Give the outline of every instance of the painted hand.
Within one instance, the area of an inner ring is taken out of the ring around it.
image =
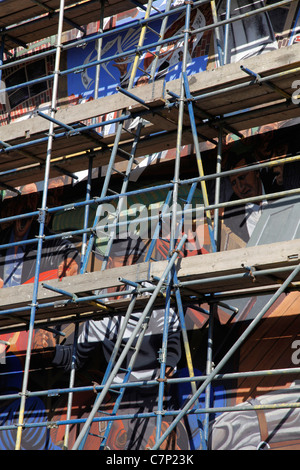
[[[41,349],[53,348],[56,346],[56,342],[53,333],[49,332],[45,330],[37,330],[35,333],[33,343],[33,348],[34,350]]]

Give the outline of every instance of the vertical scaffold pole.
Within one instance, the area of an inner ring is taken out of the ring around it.
[[[1,66],[3,65],[3,59],[5,47],[5,35],[3,35],[1,39],[0,56],[0,104],[3,104],[5,101],[5,96],[3,91],[2,90],[3,86],[2,88],[2,77],[3,71]]]
[[[223,65],[224,61],[224,56],[221,44],[219,29],[218,27],[215,27],[215,36],[217,49],[220,65]],[[218,18],[216,5],[215,0],[213,0],[209,3],[211,4],[212,15],[214,24],[218,24]]]
[[[137,48],[137,51],[134,58],[133,64],[129,81],[128,89],[132,88],[134,84],[134,80],[136,76],[137,68],[138,70],[138,65],[140,58],[140,53],[139,48],[143,46],[147,28],[147,23],[144,23],[141,29],[141,32]],[[146,10],[144,19],[146,20],[150,17],[152,6],[153,0],[149,0],[147,4],[147,10]]]
[[[223,50],[224,56],[223,62],[225,66],[226,65],[228,61],[228,57],[229,37],[229,28],[231,27],[229,23],[227,23],[226,25],[225,23],[224,42]],[[227,0],[226,7],[226,20],[229,20],[230,16],[231,6],[231,0]]]
[[[213,331],[214,319],[216,312],[217,304],[213,302],[210,306],[209,322],[208,327],[207,353],[206,366],[206,375],[212,374],[213,366],[212,360],[213,344]],[[204,437],[206,444],[208,440],[209,426],[209,421],[210,415],[206,413],[204,420],[204,426],[203,424],[204,431]],[[211,401],[211,383],[209,383],[205,390],[205,408],[209,408]]]
[[[100,72],[101,66],[99,63],[96,67],[95,83],[94,98],[94,99],[98,99],[99,90]],[[104,5],[104,0],[100,0],[101,4],[100,17],[100,21],[99,32],[103,34],[104,28],[104,10],[105,12]],[[102,46],[103,40],[102,35],[99,39],[98,37],[96,44],[97,44],[97,61],[99,62],[101,58],[102,52]]]
[[[185,72],[183,72],[183,77],[189,113],[194,145],[199,175],[202,177],[204,176],[204,172],[199,143],[197,133],[195,118],[193,109],[192,96],[189,89],[189,85],[187,76]],[[214,252],[216,249],[213,231],[211,211],[206,208],[206,215],[210,237],[211,245]],[[201,186],[203,197],[205,207],[209,206],[209,202],[205,180],[201,180]]]
[[[45,167],[43,191],[39,231],[37,247],[37,252],[35,272],[35,278],[33,290],[29,328],[28,331],[28,338],[24,371],[21,395],[19,416],[15,450],[21,450],[21,442],[24,419],[27,390],[28,384],[30,361],[36,310],[37,308],[37,299],[39,280],[40,265],[41,259],[43,239],[45,224],[45,218],[47,203],[47,193],[49,178],[53,138],[54,124],[51,120],[50,122]],[[64,0],[60,0],[60,6],[58,24],[55,65],[51,106],[51,117],[55,117],[59,74],[61,50],[62,46],[61,44],[62,36],[64,13]]]
[[[86,194],[86,201],[90,201],[91,197],[92,175],[93,165],[93,161],[94,155],[90,155],[89,158],[89,165],[87,181]],[[82,240],[81,257],[81,266],[83,265],[85,258],[86,249],[87,245],[87,234],[88,233],[84,232]],[[88,228],[89,212],[89,205],[88,203],[85,207],[84,212],[84,224],[83,226],[84,230]]]
[[[218,176],[221,172],[222,162],[222,142],[223,128],[221,127],[219,128],[218,145],[217,150],[216,173]],[[214,209],[214,238],[217,252],[219,249],[219,208]],[[221,182],[220,177],[217,177],[215,181],[215,202],[214,200],[215,205],[218,205],[220,201],[220,188]]]
[[[77,343],[78,337],[79,327],[78,323],[75,324],[74,337],[72,353],[72,358],[70,376],[69,383],[69,387],[71,390],[74,386],[75,380],[75,368],[77,348]],[[72,412],[73,396],[73,392],[68,393],[68,401],[67,408],[66,419],[68,422],[71,418]],[[70,424],[67,424],[65,429],[64,442],[64,449],[68,449],[68,445],[70,432]]]

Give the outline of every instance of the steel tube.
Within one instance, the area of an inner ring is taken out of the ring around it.
[[[112,371],[110,376],[97,400],[96,400],[94,405],[88,418],[85,423],[74,445],[72,450],[77,450],[81,442],[89,428],[92,422],[94,417],[98,410],[105,397],[108,390],[115,377],[133,342],[137,336],[142,325],[145,319],[153,307],[156,298],[159,293],[161,288],[172,268],[179,254],[179,251],[182,247],[187,237],[183,237],[183,238],[179,244],[177,250],[173,254],[162,276],[155,289],[134,330],[131,336],[128,340],[125,347],[122,352]]]

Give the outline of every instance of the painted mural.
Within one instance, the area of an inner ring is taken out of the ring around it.
[[[187,68],[188,75],[216,67],[225,63],[237,62],[243,59],[297,43],[299,39],[300,10],[298,1],[290,5],[282,6],[241,21],[235,21],[230,25],[228,33],[228,52],[218,46],[222,44],[226,28],[219,27],[220,40],[217,46],[211,30],[197,31],[213,23],[209,3],[200,6],[192,12],[191,27],[196,33],[191,36],[188,49]],[[130,78],[134,56],[134,48],[139,38],[139,28],[138,21],[144,17],[144,11],[138,7],[111,17],[105,18],[103,28],[105,35],[102,41],[102,46],[99,87],[97,91],[98,98],[115,93],[117,85],[126,88]],[[51,42],[46,38],[42,44],[30,45],[28,55],[29,60],[26,65],[4,70],[1,79],[1,85],[8,88],[4,102],[1,98],[1,125],[20,119],[30,118],[38,107],[45,112],[50,107],[51,93],[51,84],[47,81],[15,89],[16,84],[32,80],[51,74],[55,65],[52,54],[45,59],[34,61],[34,53],[49,46]],[[93,64],[97,58],[97,45],[95,40],[80,43],[80,47],[68,49],[66,53],[66,70],[75,68],[74,73],[68,73],[60,79],[65,82],[61,92],[64,97],[59,105],[76,104],[95,98],[95,68]],[[175,35],[174,41],[162,45],[159,54],[155,79],[173,80],[179,77],[181,72],[184,22],[184,12],[180,8],[183,4],[181,0],[175,0],[171,5],[171,10],[179,8],[168,20],[165,35],[166,39]],[[153,61],[153,53],[162,21],[158,19],[151,23],[151,28],[146,33],[144,42],[145,50],[141,54],[139,68],[136,74],[135,85],[140,85],[148,81]],[[238,16],[245,12],[250,14],[254,11],[273,2],[234,0],[231,4],[231,17]],[[158,11],[164,12],[168,6],[166,0],[155,0],[152,14],[154,18]],[[99,29],[99,21],[86,26],[86,36],[92,38]],[[80,38],[83,33],[74,30],[64,33],[64,42]],[[217,11],[220,20],[224,20],[226,0],[218,0]],[[115,27],[120,29],[114,34]]]

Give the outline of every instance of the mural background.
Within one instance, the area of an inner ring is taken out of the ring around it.
[[[292,346],[299,336],[299,294],[295,292],[282,295],[257,328],[227,365],[224,372],[287,368],[295,367],[295,351]],[[243,141],[237,143],[231,135],[225,141],[224,166],[231,152],[254,155],[257,161],[298,153],[297,127],[295,122],[275,123],[268,128],[253,129],[247,132]],[[211,406],[238,406],[258,397],[268,398],[269,394],[276,392],[287,401],[296,385],[297,375],[275,375],[261,378],[255,377],[212,384]],[[25,421],[42,422],[49,420],[55,425],[49,428],[42,427],[24,431],[23,449],[63,449],[64,426],[55,427],[56,422],[66,419],[67,397],[62,395],[28,399]],[[10,346],[1,345],[5,352],[5,361],[0,364],[0,391],[5,400],[0,401],[0,426],[17,423],[19,400],[9,398],[10,394],[20,392],[27,340],[27,332],[0,335]],[[243,413],[220,413],[211,416],[212,436],[207,444],[203,438],[203,426],[206,416],[204,412],[196,416],[191,415],[180,423],[167,446],[178,449],[200,449],[206,447],[232,449],[239,445],[222,434],[222,426],[235,425],[234,418],[239,417],[237,424],[241,429],[237,436],[242,437]],[[269,296],[232,300],[239,310],[235,317],[225,309],[218,307],[214,328],[215,363],[222,357],[246,327],[250,320],[255,317]],[[104,59],[118,52],[124,53],[122,61],[112,61],[101,66],[101,83],[98,96],[115,93],[117,85],[126,86],[133,60],[125,54],[133,48],[138,36],[138,30],[133,26],[119,35],[111,34],[104,42]],[[11,93],[2,108],[1,126],[18,119],[28,119],[37,107],[48,109],[51,97],[51,86],[47,83],[42,89],[24,87],[18,95]],[[292,6],[274,10],[268,15],[269,39],[263,46],[267,48],[285,47],[299,41],[299,2],[293,2]],[[196,305],[204,311],[190,307],[185,311],[194,367],[196,376],[205,375],[207,337],[208,305]],[[155,433],[155,420],[140,420],[137,428],[127,419],[114,424],[109,442],[111,449],[125,449],[133,435],[143,436],[136,444],[142,448],[151,447]],[[197,73],[218,64],[217,52],[210,33],[194,35],[189,46],[188,74]],[[88,67],[80,74],[71,74],[64,85],[61,104],[76,104],[94,98],[95,68]],[[63,369],[55,369],[48,363],[46,367],[39,357],[34,355],[29,387],[31,391],[67,386],[69,378]],[[299,188],[299,164],[289,164],[264,174],[267,192]],[[180,76],[182,44],[179,40],[161,50],[158,79],[170,80]],[[85,368],[76,374],[76,385],[88,385],[101,382],[105,368],[100,352],[94,354]],[[82,64],[89,65],[96,57],[96,44],[92,42],[80,49],[69,50],[65,58],[68,68]],[[59,213],[51,221],[51,229],[58,231],[81,228],[82,213],[77,212],[67,214]],[[86,392],[74,397],[72,418],[79,419],[87,417],[95,398],[95,392]],[[142,18],[142,12],[135,8],[129,13],[106,19],[106,29]],[[221,236],[223,249],[232,249],[246,245],[237,232],[233,237],[223,224]],[[73,190],[79,200],[78,188],[71,186],[69,181],[64,181],[62,187],[53,189],[55,204],[66,201]],[[170,394],[174,399],[167,404],[172,410],[186,401],[190,391],[189,386],[179,385]],[[143,406],[131,397],[125,399],[122,412],[151,409],[153,403],[145,395]],[[8,70],[4,78],[8,85],[23,75],[29,78],[34,76],[35,67],[25,66],[21,75],[19,69]],[[240,446],[255,448],[261,443],[257,415],[252,412],[249,422],[254,423],[253,442],[246,444],[240,438]],[[195,29],[212,21],[209,8],[196,10],[192,24]],[[14,449],[15,430],[0,431],[0,450]],[[286,411],[271,421],[273,428],[283,420],[287,425],[287,433],[294,433],[292,414]],[[188,256],[212,251],[205,225],[200,252],[198,246],[184,254]],[[1,206],[1,217],[13,213],[15,201],[6,194]],[[177,14],[168,26],[168,35],[174,30],[182,32],[184,16]],[[142,69],[136,78],[140,81],[151,66],[151,55],[146,53],[142,58]],[[100,269],[103,240],[99,240],[92,269]],[[227,201],[233,193],[228,180],[221,187],[222,201]],[[62,330],[66,333],[65,344],[71,344],[74,332],[72,325],[62,325]],[[53,65],[52,58],[40,64],[40,74],[51,73]],[[183,356],[175,373],[180,377],[187,375],[185,361]],[[161,202],[166,195],[157,194],[144,202],[147,206]],[[204,155],[204,162],[212,172],[212,149],[207,146],[207,159]],[[99,448],[99,439],[90,436],[86,444],[89,449]],[[173,160],[174,153],[170,151],[154,157],[161,161]],[[71,426],[70,447],[75,440],[80,424]],[[280,241],[281,232],[272,229],[272,241]],[[156,35],[150,31],[146,37],[146,43],[152,44]],[[89,26],[88,33],[93,34],[99,28],[99,23]],[[192,158],[192,148],[184,149],[184,158]],[[245,54],[256,54],[258,50],[246,48]],[[160,255],[165,255],[167,247],[160,245]],[[114,400],[111,396],[105,408],[111,408]],[[205,407],[205,395],[200,397],[200,406]],[[200,189],[197,193],[198,202],[203,202]],[[298,210],[299,200],[295,199],[292,206]],[[221,15],[224,2],[219,2],[219,11]],[[146,171],[140,173],[137,180],[147,175]],[[235,1],[236,10],[244,3]],[[171,418],[163,420],[166,429]],[[209,187],[209,194],[213,195],[215,187]],[[275,433],[275,440],[281,441],[280,435]],[[166,3],[158,1],[161,9]],[[293,237],[300,237],[295,229]],[[243,35],[248,28],[243,24]],[[73,33],[69,33],[66,38],[70,40]],[[98,424],[92,426],[98,433]],[[230,57],[234,60],[235,50]],[[158,22],[153,25],[158,30]]]

